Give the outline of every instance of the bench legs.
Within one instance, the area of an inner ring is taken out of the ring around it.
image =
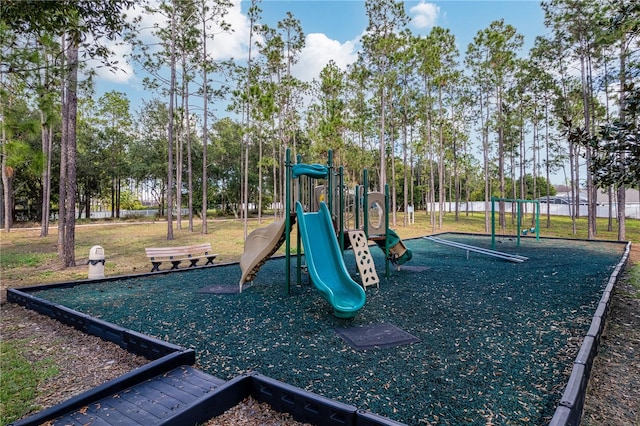
[[[190,262],[189,268],[196,267],[198,262],[200,258],[188,258],[190,259],[174,260],[169,260],[172,264],[171,270],[175,270],[179,269],[179,266],[182,260],[189,260]],[[162,263],[162,261],[152,261],[152,268],[151,272],[159,271],[160,266]],[[207,260],[206,265],[212,265],[217,256],[216,254],[212,256],[206,256]]]

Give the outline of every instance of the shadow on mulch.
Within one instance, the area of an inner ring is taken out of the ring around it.
[[[200,289],[197,293],[206,294],[235,294],[239,293],[239,286],[219,285],[212,285]]]
[[[367,304],[352,321],[333,317],[331,308],[303,275],[302,286],[292,284],[289,296],[284,286],[284,259],[270,260],[262,267],[253,285],[239,294],[230,290],[237,287],[241,272],[237,264],[168,274],[41,291],[38,296],[128,328],[196,350],[199,368],[226,380],[248,371],[255,371],[309,391],[406,423],[469,424],[542,424],[550,421],[607,280],[624,252],[624,245],[616,243],[523,238],[519,247],[507,239],[500,243],[500,250],[529,257],[527,262],[517,264],[419,239],[405,241],[414,254],[410,264],[384,278],[384,260],[380,249],[372,252],[381,281],[380,289],[367,289]],[[412,344],[356,351],[333,331],[381,323],[393,324],[420,341]],[[441,237],[490,249],[490,237],[449,234]],[[355,278],[358,272],[350,250],[344,256],[349,271]],[[200,293],[202,288],[215,286],[221,292],[226,285],[230,293]]]

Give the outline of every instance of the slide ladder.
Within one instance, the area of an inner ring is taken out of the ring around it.
[[[376,271],[375,266],[369,247],[368,240],[364,232],[360,230],[356,230],[354,231],[349,231],[348,236],[355,256],[358,269],[361,277],[362,285],[365,289],[369,286],[376,285],[379,289],[379,283],[380,281]]]

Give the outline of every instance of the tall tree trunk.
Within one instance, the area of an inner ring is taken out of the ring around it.
[[[173,155],[174,147],[174,97],[176,82],[176,52],[175,43],[176,33],[175,24],[176,6],[175,1],[172,1],[171,21],[170,74],[169,101],[169,106],[168,141],[168,157],[166,201],[167,199],[167,240],[173,240],[173,205],[174,181],[173,177],[174,169],[174,159]]]
[[[3,224],[5,232],[10,232],[13,217],[12,210],[12,191],[11,187],[13,170],[7,166],[7,152],[6,148],[7,144],[7,139],[6,126],[2,126],[2,149],[1,166],[3,198],[3,214],[4,224]],[[5,117],[5,107],[4,103],[0,107],[0,116]],[[7,107],[11,108],[12,102],[12,97],[10,94]]]
[[[206,12],[205,2],[203,2],[202,18],[203,32],[203,58],[205,58],[203,65],[203,133],[203,158],[202,181],[202,234],[208,234],[207,221],[207,207],[208,203],[207,190],[208,187],[207,182],[208,178],[207,173],[208,160],[207,157],[208,135],[208,76],[207,67],[209,66],[206,62],[207,52]]]
[[[61,107],[61,131],[60,154],[59,180],[58,227],[57,250],[59,259],[63,260],[63,248],[65,236],[65,224],[66,214],[64,201],[66,197],[66,187],[65,185],[67,168],[66,163],[67,159],[68,129],[68,117],[69,113],[66,93],[67,89],[66,79],[69,72],[66,67],[66,55],[62,55],[62,63],[60,67],[62,71],[60,91]],[[67,48],[67,35],[61,36],[61,49],[64,53]]]
[[[581,52],[580,61],[583,105],[584,125],[585,132],[591,132],[591,104],[588,77],[587,63],[586,65],[587,58]],[[587,159],[587,195],[590,200],[591,196],[591,191],[592,183],[591,174],[588,170],[590,162],[590,149],[587,145],[585,154]],[[579,200],[580,202],[579,180],[576,180],[574,187],[573,201],[577,215],[579,212],[580,207]],[[588,209],[588,227],[588,239],[590,240],[595,238],[594,229],[594,221],[591,213],[591,209]],[[580,42],[582,48],[585,42],[581,39]]]
[[[262,191],[263,185],[262,187],[263,181],[263,141],[261,136],[258,141],[259,152],[258,163],[258,213],[257,211],[258,217],[258,223],[261,224],[262,222],[262,208],[263,196]]]
[[[41,220],[41,227],[40,236],[45,237],[48,235],[50,210],[51,168],[51,156],[52,126],[48,123],[49,113],[44,111],[41,106],[40,114],[41,122],[41,133],[42,151],[44,162],[42,172],[42,197]],[[49,82],[49,56],[45,54],[46,66],[40,75],[41,79],[40,84],[44,88]]]
[[[397,205],[396,180],[395,155],[395,138],[391,137],[391,142],[390,140],[391,148],[391,200],[390,207],[392,211],[392,223],[395,228],[397,221]],[[391,125],[390,134],[395,135],[395,127]],[[382,189],[384,193],[384,188],[382,188]]]
[[[626,81],[626,67],[627,45],[626,35],[623,33],[621,42],[620,55],[620,95],[619,100],[620,104],[619,108],[620,114],[620,122],[624,123],[626,118],[624,109]],[[617,187],[617,200],[618,210],[617,214],[618,224],[618,240],[623,242],[626,238],[626,218],[625,214],[626,206],[626,188],[624,182]],[[624,154],[620,154],[620,162],[624,161]]]
[[[546,157],[545,166],[546,188],[547,203],[546,227],[550,229],[551,223],[551,217],[549,207],[549,196],[551,188],[550,177],[551,168],[550,161],[550,153],[549,122],[548,99],[549,98],[545,97],[545,159]]]
[[[504,126],[502,108],[502,88],[498,85],[496,94],[497,98],[497,104],[496,106],[498,118],[498,163],[499,185],[499,190],[500,198],[505,198],[505,166],[504,131]],[[501,200],[499,202],[499,221],[501,229],[504,230],[506,226],[505,205],[505,201]]]
[[[481,93],[479,97],[480,101],[480,111],[482,134],[483,165],[483,169],[485,182],[484,190],[485,194],[485,233],[490,231],[491,210],[490,206],[491,194],[491,179],[489,167],[490,146],[489,143],[489,115],[490,111],[488,105],[488,101],[484,100]]]
[[[453,199],[455,205],[454,208],[454,219],[457,223],[459,219],[459,210],[460,194],[458,168],[457,143],[456,140],[457,138],[455,122],[456,119],[455,114],[455,108],[452,103],[451,110],[452,134],[452,146],[453,168],[453,176],[454,180],[453,185],[454,192]],[[450,95],[452,100],[454,96],[453,90]]]
[[[183,183],[182,178],[183,174],[184,128],[184,109],[181,109],[180,114],[180,130],[178,134],[176,146],[176,219],[176,229],[182,229],[182,189]],[[178,92],[176,91],[175,97],[176,95],[175,105],[178,105]],[[186,80],[186,77],[182,78]]]
[[[86,219],[90,219],[91,217],[91,198],[88,192],[86,190],[84,199],[85,203]]]
[[[189,223],[188,228],[190,232],[193,232],[193,175],[192,152],[191,131],[190,122],[189,99],[189,82],[187,78],[185,85],[184,104],[184,109],[186,118],[186,122],[184,125],[186,128],[187,152],[188,183],[188,219]]]
[[[243,171],[244,178],[242,184],[242,194],[241,199],[243,203],[243,216],[244,220],[243,225],[245,240],[248,234],[248,210],[249,158],[250,135],[251,121],[251,98],[250,94],[251,82],[252,51],[253,35],[255,21],[253,12],[251,15],[249,33],[248,52],[246,82],[245,92],[246,112],[245,127],[243,136],[244,150],[243,154],[244,158]],[[255,0],[252,0],[251,5],[252,8],[256,6]]]
[[[380,166],[380,177],[379,188],[381,192],[384,191],[384,186],[386,183],[386,154],[385,131],[385,89],[384,84],[380,90],[381,116],[380,122],[379,137],[379,144]],[[384,72],[381,74],[384,75]]]
[[[63,252],[63,266],[68,267],[75,266],[75,213],[77,186],[76,165],[76,138],[77,104],[78,62],[78,42],[75,37],[70,40],[67,52],[67,59],[68,69],[66,99],[68,114],[66,118],[68,123],[66,151],[66,166],[65,181],[60,184],[65,186],[65,195],[64,199],[65,213]]]
[[[403,226],[407,227],[408,223],[408,214],[407,210],[408,202],[408,197],[409,191],[407,154],[407,126],[406,119],[403,115],[403,148],[402,146],[403,154],[403,213],[404,211],[403,220]],[[406,110],[406,104],[405,106],[405,112]]]
[[[443,218],[445,210],[446,189],[444,171],[445,156],[444,143],[444,120],[443,111],[442,88],[442,84],[438,84],[438,105],[439,109],[438,126],[438,172],[439,190],[438,201],[438,229],[442,229],[443,225]]]
[[[51,186],[51,177],[52,161],[51,154],[52,150],[53,128],[48,126],[42,131],[46,131],[46,137],[43,141],[43,147],[44,163],[42,177],[42,213],[41,232],[40,237],[47,237],[50,224]]]
[[[5,126],[2,126],[2,172],[3,194],[4,224],[4,231],[9,233],[12,225],[12,192],[11,188],[12,174],[12,170],[7,166],[6,137],[6,130]]]
[[[120,219],[121,215],[121,191],[122,181],[119,175],[116,179],[116,218]]]
[[[279,188],[278,169],[277,154],[275,146],[273,146],[272,157],[273,155],[272,167],[273,189],[273,198],[275,203],[279,202],[278,201],[278,194],[280,193],[278,189]],[[274,219],[277,219],[279,217],[278,214],[279,209],[276,207],[274,210]],[[285,215],[289,213],[284,211],[284,205],[282,209],[283,211],[283,220],[286,216]]]

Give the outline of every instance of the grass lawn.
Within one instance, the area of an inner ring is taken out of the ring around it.
[[[6,288],[87,279],[88,269],[87,264],[90,248],[95,245],[103,246],[106,260],[105,269],[106,276],[128,275],[150,271],[151,267],[143,249],[147,247],[177,246],[208,242],[219,255],[215,262],[231,262],[239,260],[244,248],[244,227],[242,222],[234,219],[218,219],[208,221],[208,234],[201,234],[201,222],[194,222],[194,232],[188,231],[186,221],[181,229],[174,229],[174,240],[166,241],[167,223],[163,221],[149,222],[124,222],[120,223],[102,222],[80,223],[76,229],[76,267],[61,268],[57,256],[57,228],[51,228],[49,236],[41,238],[39,228],[12,229],[9,233],[2,232],[0,244],[0,271],[2,278],[0,286],[0,300],[6,299]],[[404,227],[402,212],[397,215],[397,226],[392,226],[402,239],[450,231],[484,233],[484,215],[477,213],[467,216],[461,214],[458,221],[454,221],[454,213],[449,213],[444,217],[443,226],[439,229],[430,225],[428,215],[417,211],[414,224]],[[577,232],[573,234],[571,220],[567,217],[553,216],[550,227],[546,228],[546,219],[541,217],[541,236],[587,239],[587,225],[586,218],[577,219]],[[606,219],[599,219],[596,239],[607,240],[617,240],[617,230],[608,231]],[[628,240],[640,244],[640,220],[628,220],[626,222]],[[271,222],[273,218],[265,218],[260,224],[256,219],[248,221],[248,232]],[[516,234],[515,226],[508,226],[505,233]]]

